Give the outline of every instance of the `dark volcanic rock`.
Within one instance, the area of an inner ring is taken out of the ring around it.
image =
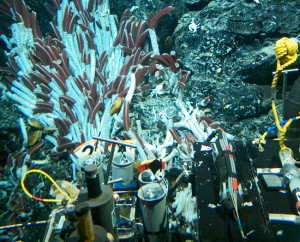
[[[8,154],[17,150],[21,148],[22,144],[22,138],[20,134],[20,130],[17,119],[21,116],[19,112],[16,107],[15,107],[11,101],[4,100],[0,100],[1,113],[0,118],[0,167],[5,165],[6,163],[7,158]]]
[[[276,70],[276,58],[274,48],[276,41],[283,36],[290,37],[295,37],[300,31],[299,21],[294,21],[300,14],[300,3],[296,1],[285,2],[281,1],[261,1],[257,3],[253,1],[211,1],[208,5],[199,11],[189,12],[182,17],[174,33],[173,38],[175,44],[174,49],[184,65],[193,73],[185,91],[185,98],[196,104],[205,96],[212,95],[212,100],[209,106],[213,118],[221,123],[230,132],[245,137],[245,131],[242,135],[241,131],[249,126],[249,132],[247,136],[257,135],[256,131],[263,129],[272,124],[272,119],[265,118],[270,109],[270,102],[261,100],[256,87],[248,83],[253,83],[261,85],[270,85],[272,78],[272,72]],[[252,119],[261,119],[256,130],[250,128]],[[198,25],[197,32],[190,31],[189,26],[193,21]],[[299,61],[291,67],[299,66]]]
[[[276,2],[260,4],[254,3],[247,3],[244,1],[212,1],[207,7],[200,11],[191,13],[184,15],[174,33],[175,47],[179,57],[194,73],[199,73],[206,78],[210,77],[215,79],[236,80],[260,84],[266,84],[271,82],[272,74],[276,67],[275,52],[272,50],[276,40],[284,36],[291,37],[296,36],[300,31],[299,21],[291,21],[287,14],[291,13],[291,16],[299,16],[300,8],[300,3],[296,1],[284,2]],[[193,19],[199,26],[196,33],[189,31],[189,25]]]

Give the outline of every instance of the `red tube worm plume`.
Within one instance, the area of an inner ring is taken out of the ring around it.
[[[145,146],[141,138],[137,133],[135,130],[132,130],[133,133],[139,143],[144,150]]]
[[[23,166],[25,155],[26,157],[26,152],[22,152],[22,153],[18,158],[16,161],[17,165],[17,168],[21,168]]]
[[[188,132],[186,132],[185,135],[189,137],[190,142],[193,143],[198,142],[198,140],[192,133]]]
[[[124,127],[126,131],[129,131],[130,127],[129,111],[129,104],[126,100],[124,103],[123,117]]]
[[[58,11],[59,10],[62,9],[60,7],[61,1],[59,0],[51,0],[52,3]]]
[[[6,164],[5,169],[13,169],[14,165],[15,165],[15,161],[14,156],[16,152],[12,153],[11,152],[8,156]]]
[[[179,143],[177,144],[182,144],[182,140],[178,134],[174,129],[175,128],[170,128],[169,130],[174,139]]]
[[[35,153],[39,150],[40,150],[43,145],[44,141],[42,140],[38,142],[29,149],[27,153],[31,156],[31,155]]]
[[[167,54],[162,54],[164,55],[156,55],[152,56],[152,58],[154,61],[154,62],[158,61],[158,63],[164,65],[162,66],[168,67],[175,73],[177,73],[178,72],[175,61],[171,55]]]
[[[11,6],[9,4],[6,0],[2,0],[0,3],[0,11],[8,17],[11,18],[13,17],[11,12],[10,10]]]
[[[154,15],[150,16],[149,23],[149,28],[152,29],[156,28],[157,26],[158,21],[162,16],[167,14],[174,10],[174,7],[170,6],[167,7],[161,10],[157,13]]]
[[[210,118],[212,117],[205,116],[201,116],[200,119],[203,123],[204,122],[210,127],[214,129],[217,129],[219,126],[219,124],[215,122]]]
[[[77,147],[80,144],[76,142],[74,142],[71,140],[65,137],[59,137],[58,140],[59,144],[57,148],[57,151],[62,151],[66,149],[67,150],[73,149]]]
[[[178,83],[179,86],[183,87],[187,84],[186,83],[188,80],[191,74],[191,71],[187,71],[183,70],[182,72],[183,76],[182,78]]]
[[[190,133],[186,132],[184,133],[185,137],[186,145],[189,153],[193,152],[192,151],[192,145],[194,142],[193,137],[191,137]]]

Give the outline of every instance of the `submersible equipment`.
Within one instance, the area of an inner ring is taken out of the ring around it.
[[[92,164],[85,167],[85,171],[86,181],[87,187],[80,192],[78,199],[79,202],[84,202],[88,204],[91,211],[94,224],[99,225],[106,229],[108,233],[109,232],[116,236],[115,211],[113,197],[113,192],[109,185],[101,185],[99,178],[98,170],[96,165]]]
[[[107,231],[101,226],[97,225],[94,225],[92,220],[91,211],[88,204],[86,203],[78,203],[75,207],[74,214],[76,218],[77,223],[77,227],[75,231],[68,237],[67,242],[87,241],[108,241],[107,235]]]

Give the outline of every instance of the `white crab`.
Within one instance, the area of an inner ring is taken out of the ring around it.
[[[200,24],[196,24],[194,21],[194,18],[192,18],[191,23],[189,25],[189,30],[194,33],[196,33],[198,28],[199,28]]]
[[[162,95],[167,93],[169,90],[168,86],[168,82],[167,81],[163,81],[163,82],[156,86],[155,89],[152,90],[150,94],[151,97],[158,97],[158,95]]]

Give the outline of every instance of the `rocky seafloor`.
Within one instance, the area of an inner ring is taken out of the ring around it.
[[[171,0],[167,1],[153,0],[124,0],[120,1],[111,1],[111,13],[115,13],[120,17],[126,8],[134,8],[133,14],[140,18],[145,18],[149,12],[155,12],[171,4],[175,9],[172,13],[162,18],[157,29],[158,38],[161,51],[166,52],[175,51],[183,67],[192,73],[183,93],[183,100],[193,107],[201,109],[216,123],[238,139],[248,142],[258,137],[274,123],[272,115],[270,101],[262,91],[268,89],[262,89],[259,85],[270,85],[272,78],[272,73],[276,68],[276,58],[273,48],[276,41],[283,36],[290,37],[296,37],[300,32],[300,1],[269,1],[265,0],[253,1],[245,1]],[[158,138],[164,128],[160,119],[160,113],[164,112],[168,117],[174,120],[178,119],[173,96],[167,92],[152,90],[151,95],[136,99],[132,105],[132,112],[142,120],[144,131],[150,130],[158,136],[148,138]],[[6,163],[7,156],[22,147],[22,139],[17,119],[22,116],[12,102],[3,96],[0,102],[0,165],[2,170]],[[46,24],[52,18],[44,11],[42,1],[27,0],[33,11],[46,13],[39,17],[45,32],[49,30]],[[66,174],[61,173],[61,167],[69,168],[67,161],[63,159],[59,165],[51,167],[57,179],[66,178]],[[4,44],[1,42],[1,65],[5,65]],[[287,84],[291,85],[295,77],[291,75]],[[4,207],[5,199],[1,201],[0,207]],[[197,27],[191,29],[192,20]],[[292,67],[300,66],[298,60]],[[209,96],[209,102],[202,101]],[[280,108],[280,99],[278,103]]]
[[[283,36],[290,37],[296,37],[300,31],[299,21],[291,21],[290,16],[299,17],[300,5],[299,1],[170,1],[137,1],[112,1],[111,6],[111,12],[120,16],[126,8],[135,7],[133,13],[138,17],[145,18],[149,12],[154,12],[169,5],[175,6],[175,10],[167,16],[163,17],[157,28],[157,32],[160,48],[164,52],[174,51],[184,67],[193,73],[184,90],[183,99],[195,107],[201,108],[216,122],[228,132],[240,139],[244,140],[256,138],[274,123],[270,114],[270,101],[264,98],[258,85],[270,85],[272,78],[272,73],[276,68],[276,58],[273,48],[276,41]],[[5,159],[9,153],[17,149],[21,145],[17,120],[20,115],[11,101],[2,97],[1,104],[0,129],[1,143],[1,164],[5,165]],[[155,129],[157,125],[153,125],[159,119],[158,115],[161,111],[158,107],[169,105],[168,99],[173,97],[167,92],[159,95],[151,95],[151,100],[141,98],[134,104],[134,109],[140,117],[153,115],[153,119],[145,119],[145,125]],[[46,12],[42,3],[28,0],[28,4],[31,9],[44,14],[38,18],[44,31],[49,31],[47,24],[51,18]],[[2,52],[1,64],[5,66],[4,45],[2,42]],[[196,31],[188,29],[193,19],[197,26]],[[211,101],[202,107],[201,102],[208,95]],[[290,85],[295,78],[292,74],[289,78]],[[300,65],[298,60],[293,66]],[[176,114],[172,114],[176,119]]]

